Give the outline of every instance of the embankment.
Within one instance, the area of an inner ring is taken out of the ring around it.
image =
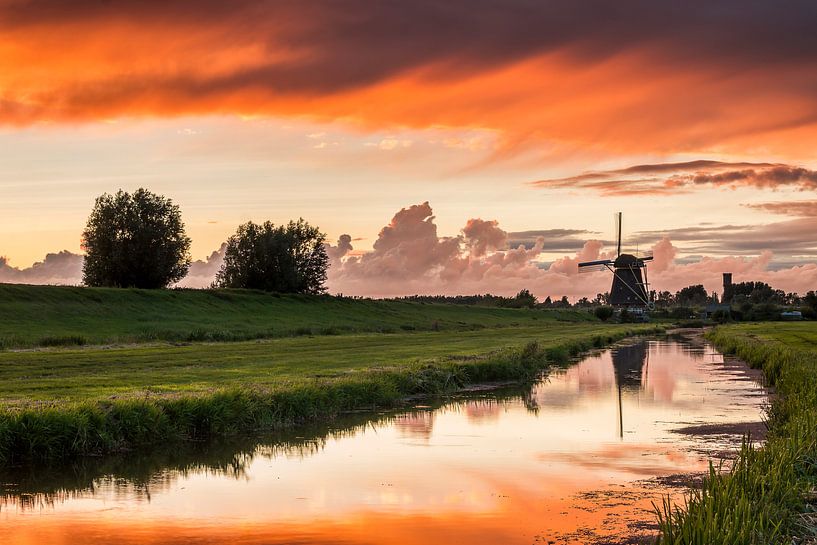
[[[329,296],[273,294],[251,290],[152,290],[0,284],[0,349],[154,342],[228,342],[310,335],[333,335],[368,332],[395,333],[410,331],[462,331],[501,327],[533,326],[548,322],[598,322],[589,311],[542,309],[522,309],[359,299]]]

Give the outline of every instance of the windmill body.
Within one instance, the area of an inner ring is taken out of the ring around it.
[[[609,270],[613,275],[612,284],[610,292],[609,303],[613,306],[621,308],[644,309],[651,308],[654,304],[650,301],[647,277],[647,262],[654,258],[650,255],[641,257],[631,254],[621,252],[621,212],[616,215],[617,225],[617,241],[616,258],[579,263],[580,272],[596,270]]]
[[[613,263],[614,276],[610,293],[610,304],[614,306],[631,307],[648,306],[649,301],[645,279],[646,266],[643,260],[631,254],[620,254]]]

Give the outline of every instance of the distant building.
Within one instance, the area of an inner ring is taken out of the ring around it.
[[[723,293],[721,299],[722,302],[725,303],[731,302],[732,294],[731,295],[732,281],[732,272],[723,273]]]
[[[786,320],[793,320],[795,321],[799,320],[803,320],[802,312],[798,311],[785,311],[781,313],[781,319]]]
[[[731,313],[731,305],[727,303],[709,303],[705,308],[703,313],[701,317],[704,319],[710,319],[714,313],[718,311],[722,311],[727,313]]]

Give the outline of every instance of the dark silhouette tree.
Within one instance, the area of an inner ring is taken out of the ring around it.
[[[748,301],[754,304],[772,303],[779,304],[784,304],[786,301],[786,294],[781,290],[776,290],[769,285],[763,282],[750,282],[733,283],[724,291],[724,301],[734,301],[739,304]]]
[[[538,302],[536,298],[528,289],[523,289],[518,292],[514,298],[509,300],[505,306],[517,308],[534,308]]]
[[[285,226],[276,226],[268,221],[260,225],[250,222],[239,226],[236,233],[228,239],[223,265],[217,275],[215,283],[216,287],[256,289],[281,293],[296,293],[317,294],[325,292],[325,284],[329,262],[325,247],[325,235],[302,219],[295,222],[291,221]]]
[[[708,301],[709,296],[703,285],[698,284],[686,287],[677,292],[675,296],[675,303],[680,306],[698,306],[705,305]]]
[[[182,279],[187,273],[191,261],[189,253],[190,239],[186,236],[179,207],[169,199],[141,188],[131,194],[120,190],[114,195],[104,194],[97,198],[82,235],[82,247],[86,253],[83,269],[83,282],[89,286],[154,288],[163,288]]]
[[[602,321],[606,321],[612,317],[614,313],[613,307],[607,306],[599,306],[594,309],[594,315]]]

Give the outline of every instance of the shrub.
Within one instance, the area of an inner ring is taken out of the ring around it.
[[[607,321],[612,317],[614,313],[614,309],[609,306],[598,306],[594,311],[594,315],[602,321]]]

